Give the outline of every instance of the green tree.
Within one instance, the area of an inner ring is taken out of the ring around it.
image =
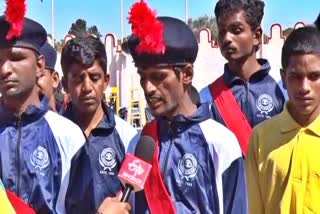
[[[199,32],[202,28],[208,28],[211,32],[211,39],[215,41],[217,41],[218,33],[217,25],[215,17],[209,17],[208,15],[204,15],[204,16],[199,17],[196,19],[189,18],[188,21],[188,25],[192,30],[197,37]]]
[[[283,31],[283,35],[287,38],[289,35],[294,29],[290,27],[288,28]]]
[[[64,39],[62,39],[59,41],[55,39],[54,43],[54,47],[57,51],[61,52],[62,48],[64,44]],[[49,33],[48,32],[47,36],[52,39],[52,35]]]
[[[71,34],[77,37],[85,36],[87,34],[87,30],[86,21],[83,19],[78,19],[74,24],[73,22],[68,32],[68,34]]]
[[[55,49],[59,52],[61,52],[64,44],[64,39],[62,39],[59,41],[55,40],[55,44],[54,45]]]
[[[77,37],[79,37],[87,35],[89,33],[94,35],[98,38],[100,39],[101,37],[101,35],[96,25],[94,25],[90,27],[87,28],[87,24],[85,20],[83,19],[77,19],[75,23],[72,23],[72,24],[68,32],[68,33],[73,35]]]
[[[98,30],[99,29],[95,26],[97,25],[92,25],[94,26],[89,27],[87,31],[89,31],[87,32],[96,36],[100,39],[102,35],[100,33]]]

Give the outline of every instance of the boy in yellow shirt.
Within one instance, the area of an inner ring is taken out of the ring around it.
[[[251,214],[270,213],[275,214],[280,213],[287,214],[320,213],[320,97],[320,31],[313,27],[305,27],[293,31],[286,40],[282,49],[282,66],[281,75],[284,86],[287,90],[289,99],[282,113],[260,124],[253,130],[247,155],[246,162],[247,183],[249,204],[249,211]]]

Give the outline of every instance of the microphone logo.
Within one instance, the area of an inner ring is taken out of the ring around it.
[[[133,173],[134,175],[135,176],[140,175],[145,172],[144,171],[144,170],[142,166],[143,165],[141,165],[139,160],[133,160],[132,162],[128,164],[128,167],[129,171]]]
[[[123,185],[128,184],[132,185],[134,187],[134,191],[137,191],[142,190],[147,179],[152,166],[148,163],[140,159],[129,153],[128,153],[125,158],[120,169],[118,176]]]

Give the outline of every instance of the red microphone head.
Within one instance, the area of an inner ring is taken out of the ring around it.
[[[133,188],[133,192],[139,191],[143,189],[146,181],[151,170],[151,165],[146,162],[150,162],[153,156],[155,149],[155,142],[151,137],[147,136],[142,136],[139,141],[136,148],[135,152],[135,156],[129,153],[127,154],[125,159],[122,164],[118,176],[120,180],[124,186],[130,184]]]

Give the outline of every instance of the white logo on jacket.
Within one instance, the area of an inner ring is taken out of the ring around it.
[[[49,166],[50,162],[49,154],[48,153],[46,149],[47,148],[41,147],[43,146],[39,146],[31,153],[30,157],[30,161],[32,165],[33,167],[34,165],[35,170],[39,170],[40,173],[43,177],[44,173],[42,171]]]
[[[105,174],[114,175],[114,172],[111,170],[117,165],[116,158],[116,153],[114,149],[110,147],[107,147],[106,149],[105,147],[99,155],[99,162],[100,164],[103,168],[104,169],[100,171],[100,174]]]
[[[261,94],[256,102],[256,106],[257,108],[260,112],[261,116],[265,115],[266,116],[267,116],[269,112],[273,110],[274,106],[274,104],[273,100],[271,96],[267,94]]]
[[[188,182],[193,178],[196,176],[198,169],[198,164],[197,160],[193,154],[187,153],[186,153],[179,162],[178,165],[178,171],[181,177],[181,180],[186,179],[187,183]]]

